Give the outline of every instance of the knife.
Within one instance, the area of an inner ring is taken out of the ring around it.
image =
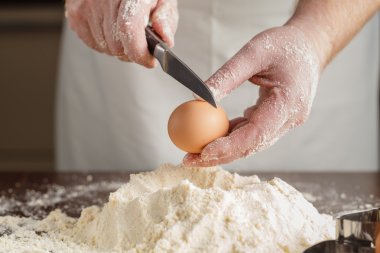
[[[159,37],[153,30],[150,26],[145,29],[149,52],[159,61],[162,68],[164,72],[165,72],[195,93],[197,95],[213,106],[217,108],[216,103],[211,91],[199,77],[184,63],[179,59]]]

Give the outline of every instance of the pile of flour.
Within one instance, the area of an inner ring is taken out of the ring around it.
[[[190,168],[165,164],[154,171],[132,175],[129,183],[110,195],[109,201],[103,208],[89,207],[83,210],[79,219],[69,217],[58,210],[53,212],[43,220],[5,216],[0,218],[0,252],[27,252],[40,253],[71,252],[190,252],[254,252],[258,253],[283,252],[301,253],[304,249],[320,241],[334,238],[335,228],[332,217],[320,214],[297,190],[278,178],[261,182],[257,176],[245,177],[230,173],[218,167],[208,168]]]

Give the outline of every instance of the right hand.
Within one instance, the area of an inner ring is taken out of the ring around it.
[[[90,47],[100,52],[114,56],[118,56],[121,60],[135,62],[146,67],[155,67],[155,60],[148,50],[145,34],[145,28],[150,20],[154,29],[171,48],[174,44],[174,37],[177,27],[178,19],[177,0],[66,0],[66,14],[70,26],[85,43]]]

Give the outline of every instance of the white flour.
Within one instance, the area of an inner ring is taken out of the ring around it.
[[[5,216],[0,218],[0,252],[50,253],[63,252],[229,252],[254,252],[258,253],[279,252],[299,253],[314,243],[334,237],[334,222],[330,216],[322,215],[295,189],[278,178],[261,182],[256,176],[244,177],[227,172],[219,168],[185,168],[180,166],[164,165],[154,171],[131,176],[130,182],[111,194],[108,202],[103,208],[91,207],[84,209],[79,219],[71,218],[59,211],[52,212],[43,220]]]

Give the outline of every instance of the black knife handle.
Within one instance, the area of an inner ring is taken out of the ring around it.
[[[148,47],[149,52],[153,55],[154,55],[154,51],[157,44],[165,45],[164,43],[155,32],[154,32],[152,27],[148,26],[145,29],[147,41]]]

